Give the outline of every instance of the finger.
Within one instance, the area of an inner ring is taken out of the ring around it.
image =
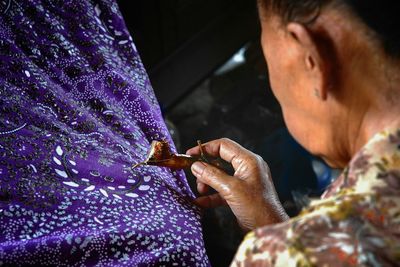
[[[208,164],[201,162],[195,162],[191,168],[192,172],[197,178],[201,182],[211,187],[224,196],[231,194],[231,189],[237,178],[228,175],[224,172],[217,168]]]
[[[218,194],[212,194],[214,195],[203,196],[198,198],[194,200],[194,204],[202,208],[206,208],[205,209],[209,208],[213,208],[225,205],[227,205],[226,201]]]
[[[221,154],[221,150],[223,151],[230,151],[238,153],[241,148],[245,149],[235,142],[227,138],[221,138],[223,139],[219,139],[208,142],[204,144],[202,144],[202,148],[204,152],[211,156],[216,157],[220,157],[228,161],[228,159],[223,158]],[[188,150],[186,153],[190,155],[195,155],[200,154],[200,150],[199,145]]]
[[[244,162],[242,161],[247,161],[252,159],[256,157],[254,153],[244,148],[235,142],[231,140],[226,138],[221,138],[223,139],[214,140],[206,143],[202,145],[202,147],[206,154],[211,155],[209,156],[219,157],[228,162],[231,163],[235,170]],[[198,146],[188,150],[186,154],[192,155],[196,155],[200,154],[200,150]]]
[[[204,194],[206,194],[209,190],[209,186],[203,183],[198,181],[197,184],[197,189],[199,193],[203,195]]]
[[[200,151],[199,146],[195,146],[197,147],[193,147],[187,150],[186,153],[188,155],[199,155],[200,153]],[[201,146],[204,147],[204,145]]]

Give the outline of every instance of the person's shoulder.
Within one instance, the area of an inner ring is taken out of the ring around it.
[[[274,225],[262,227],[248,234],[247,235],[240,246],[233,261],[231,266],[283,266],[287,267],[296,266],[309,266],[308,259],[302,251],[298,249],[291,239],[290,235],[292,220],[286,222]]]
[[[379,133],[374,136],[354,158],[350,163],[346,181],[349,186],[353,189],[354,193],[361,194],[370,194],[379,198],[384,197],[384,198],[392,196],[395,197],[400,196],[400,129],[395,128],[386,130]]]
[[[334,189],[322,199],[314,201],[297,216],[284,223],[262,227],[251,233],[246,237],[239,249],[231,266],[307,266],[327,264],[329,266],[353,266],[361,263],[357,246],[361,245],[368,248],[363,256],[368,262],[373,260],[385,264],[387,260],[397,260],[396,247],[383,244],[399,244],[395,232],[399,225],[394,216],[400,208],[400,130],[388,130],[375,135],[370,141],[353,159],[347,168],[336,182]],[[388,229],[388,225],[396,226]]]
[[[396,194],[400,193],[400,129],[396,128],[382,131],[372,137],[368,143],[353,157],[348,166],[343,172],[341,176],[330,186],[324,194],[323,198],[353,194],[364,195],[378,195]]]

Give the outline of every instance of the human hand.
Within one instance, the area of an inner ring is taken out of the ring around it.
[[[194,163],[191,168],[192,172],[197,177],[197,189],[202,196],[196,199],[194,203],[203,208],[211,208],[223,205],[229,205],[238,220],[239,224],[246,230],[251,230],[264,225],[278,223],[289,219],[279,200],[273,184],[268,166],[261,157],[247,150],[231,140],[225,138],[205,143],[202,147],[206,154],[215,157],[219,157],[232,164],[235,171],[232,177],[223,171],[209,164],[201,162]],[[200,154],[200,147],[195,147],[188,150],[187,154],[192,155],[196,155]],[[218,193],[210,195],[204,195],[208,192],[208,187],[215,189]]]

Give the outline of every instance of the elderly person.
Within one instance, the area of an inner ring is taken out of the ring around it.
[[[182,172],[161,168],[130,168],[133,164],[143,160],[153,139],[162,139],[172,142],[144,68],[115,1],[111,0],[83,1],[79,0],[59,1],[31,0],[19,1],[0,1],[0,266],[209,266],[202,238],[199,211],[192,203],[193,195]]]
[[[217,194],[199,197],[196,201],[202,207],[212,207],[225,204],[229,205],[244,229],[254,230],[245,238],[233,262],[233,266],[390,266],[400,263],[400,74],[400,41],[398,12],[400,5],[399,1],[353,0],[258,0],[262,29],[262,46],[268,65],[272,88],[281,105],[287,126],[292,135],[309,151],[321,157],[332,167],[344,169],[343,173],[324,193],[321,200],[315,201],[297,217],[289,219],[277,198],[267,164],[259,157],[232,141],[224,139],[209,142],[203,146],[209,154],[220,157],[233,164],[235,172],[232,177],[207,164],[197,162],[191,168],[198,181],[198,190],[204,194],[209,186],[217,190]],[[198,148],[193,148],[187,153],[198,154]]]

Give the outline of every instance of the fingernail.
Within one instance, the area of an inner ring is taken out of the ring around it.
[[[203,163],[199,162],[194,162],[196,163],[192,164],[191,169],[193,173],[193,174],[198,175],[200,175],[203,171],[206,166]]]

